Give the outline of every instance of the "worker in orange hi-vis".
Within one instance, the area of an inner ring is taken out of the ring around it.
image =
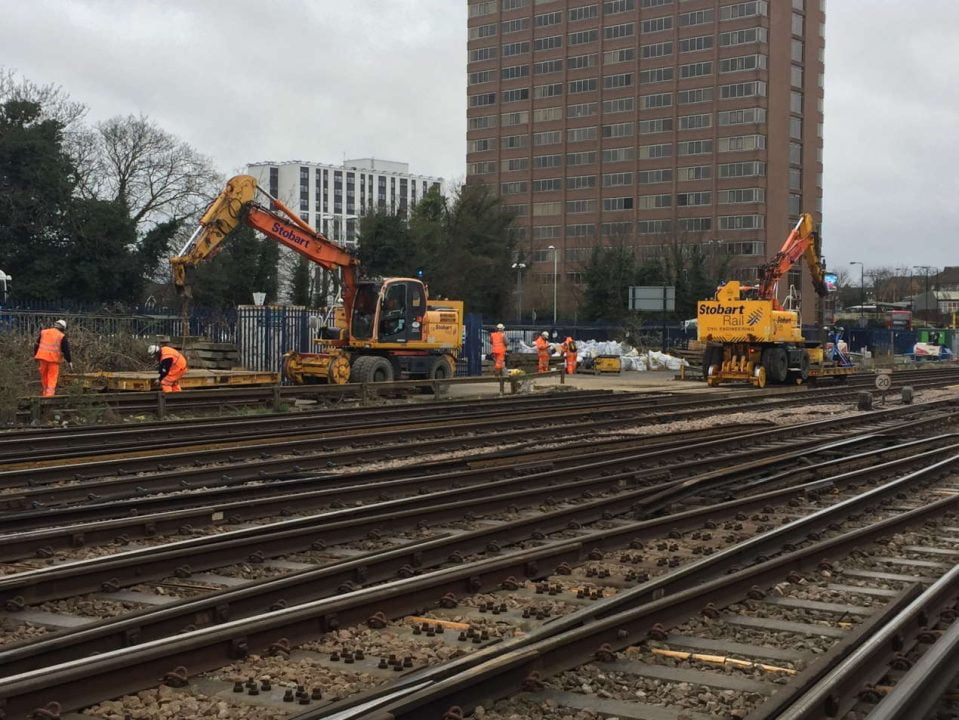
[[[494,362],[494,374],[501,375],[505,369],[505,362],[507,351],[507,345],[505,335],[505,326],[501,323],[496,325],[496,330],[490,333],[491,352]]]
[[[165,392],[182,392],[179,380],[187,370],[187,361],[184,355],[173,348],[166,346],[151,345],[147,351],[156,357],[159,367],[159,376],[161,389]]]
[[[576,372],[577,362],[577,345],[572,337],[567,336],[560,347],[566,361],[566,374],[571,375]]]
[[[65,335],[67,324],[65,320],[59,319],[51,326],[40,331],[34,350],[34,357],[38,362],[38,366],[43,397],[54,397],[59,375],[60,363],[65,359],[72,369],[72,361],[69,343]]]
[[[550,343],[548,342],[549,334],[547,331],[543,331],[535,340],[535,346],[537,351],[538,365],[538,372],[543,373],[548,372],[549,368],[550,348]]]

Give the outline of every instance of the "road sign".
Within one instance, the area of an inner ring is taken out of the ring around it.
[[[629,286],[628,307],[631,310],[654,311],[675,311],[675,287],[671,286]]]
[[[881,391],[887,391],[891,388],[892,382],[891,377],[889,373],[881,373],[876,376],[875,383],[876,388]]]

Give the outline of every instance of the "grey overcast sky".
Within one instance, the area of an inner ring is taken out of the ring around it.
[[[37,83],[60,83],[74,99],[88,105],[91,123],[116,115],[143,113],[211,158],[226,176],[242,170],[248,162],[263,160],[341,161],[345,157],[372,157],[409,162],[412,171],[462,181],[465,170],[466,1],[455,0],[0,0],[0,66],[13,68]],[[959,0],[828,0],[827,23],[823,228],[825,256],[833,268],[848,268],[849,260],[864,260],[868,266],[959,265],[959,189],[955,174],[959,163],[959,91],[954,77],[959,66]]]

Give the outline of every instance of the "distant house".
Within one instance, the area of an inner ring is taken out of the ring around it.
[[[932,281],[936,289],[942,291],[948,291],[955,292],[959,291],[959,266],[948,266],[936,275],[932,277]]]

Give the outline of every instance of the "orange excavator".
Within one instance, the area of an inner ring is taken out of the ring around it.
[[[820,299],[827,295],[825,272],[821,259],[821,241],[814,229],[811,215],[803,214],[774,258],[761,268],[759,286],[747,286],[733,280],[719,287],[714,299],[699,301],[697,309],[697,327],[699,340],[705,344],[703,367],[708,384],[717,385],[722,382],[740,380],[762,388],[768,383],[804,382],[811,378],[846,375],[853,371],[848,367],[837,367],[824,362],[823,343],[806,341],[802,333],[800,314],[796,310],[784,308],[777,298],[778,282],[801,258],[805,258],[811,273],[814,288]]]
[[[342,272],[342,302],[334,309],[332,325],[321,329],[315,341],[316,353],[287,352],[284,356],[284,374],[296,384],[311,383],[383,382],[403,377],[440,379],[452,377],[463,336],[463,302],[450,300],[430,302],[426,285],[417,278],[390,278],[360,279],[358,258],[314,229],[284,204],[258,187],[255,177],[242,174],[231,179],[201,217],[197,230],[171,263],[174,283],[183,299],[190,298],[186,269],[214,256],[235,229],[244,223],[327,269]]]

